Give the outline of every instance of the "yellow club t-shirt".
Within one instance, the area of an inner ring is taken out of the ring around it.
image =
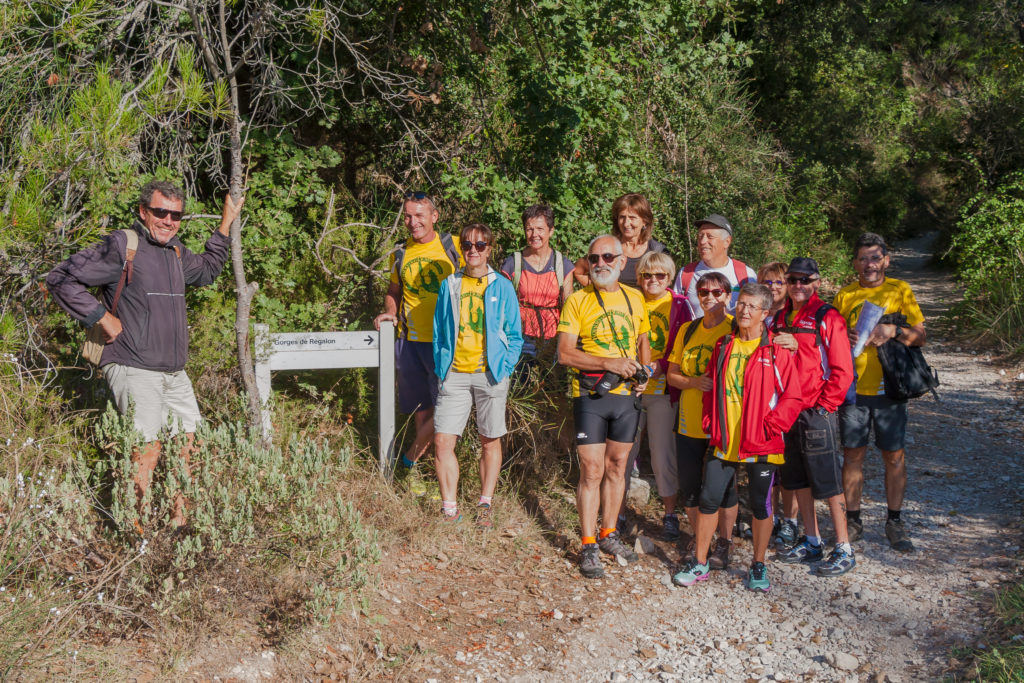
[[[486,368],[484,341],[484,295],[487,284],[487,277],[477,278],[463,275],[461,279],[460,314],[452,370],[462,373],[474,373],[483,372]]]
[[[650,332],[650,324],[642,294],[633,288],[621,285],[618,291],[601,292],[606,311],[599,303],[594,289],[592,285],[573,293],[562,308],[557,331],[575,336],[581,341],[583,351],[594,356],[606,358],[637,357],[636,347],[639,336]],[[631,394],[632,384],[624,382],[609,393],[624,395]],[[574,372],[572,390],[574,398],[582,395]]]
[[[913,326],[924,322],[924,316],[909,285],[903,281],[886,277],[882,284],[873,288],[864,288],[856,281],[840,290],[833,303],[846,320],[849,329],[854,330],[865,300],[884,308],[884,314],[901,313],[906,316],[908,326]],[[866,346],[864,350],[855,360],[855,369],[857,376],[856,393],[864,396],[884,395],[884,379],[876,347]]]
[[[729,449],[727,453],[715,448],[715,457],[732,462],[740,462],[739,449],[741,440],[742,406],[745,372],[750,357],[756,351],[761,340],[759,336],[751,341],[742,341],[738,337],[734,340],[725,369],[726,422],[729,438]],[[766,461],[771,464],[783,464],[783,453],[766,455]]]
[[[408,341],[433,342],[433,315],[441,282],[463,264],[459,237],[452,238],[459,255],[460,264],[452,264],[437,233],[431,243],[421,244],[410,238],[406,242],[401,274],[396,271],[394,254],[389,261],[390,280],[392,284],[402,283],[401,315]]]
[[[699,323],[689,341],[683,345],[686,329],[690,323],[683,324],[677,334],[669,361],[679,365],[681,373],[688,377],[697,377],[705,374],[711,355],[718,340],[730,331],[733,318],[727,315],[721,323],[709,329],[705,328],[703,324]],[[681,390],[677,430],[679,434],[693,438],[708,438],[702,426],[704,392],[695,388]]]
[[[649,317],[650,331],[649,340],[651,351],[651,359],[652,363],[666,356],[670,350],[666,348],[670,330],[669,323],[673,299],[671,293],[667,291],[660,297],[652,301],[645,298],[645,308]],[[666,381],[665,376],[661,374],[657,379],[650,381],[644,393],[652,395],[660,395],[666,392]]]

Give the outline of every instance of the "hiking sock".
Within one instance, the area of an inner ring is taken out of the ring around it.
[[[403,454],[400,459],[402,466],[411,469],[416,465],[416,462],[409,460],[407,456]]]
[[[603,540],[605,538],[615,532],[615,527],[610,528],[601,528],[599,532],[599,538]]]
[[[821,538],[817,536],[811,536],[807,535],[806,538],[807,542],[814,546],[821,546]]]
[[[596,537],[592,536],[581,536],[581,544],[584,546],[589,545],[593,545],[597,543]]]
[[[450,517],[454,517],[458,514],[456,501],[442,501],[442,510],[443,514]]]
[[[846,513],[847,520],[859,523],[861,522],[861,512],[858,508],[858,510],[847,510]]]
[[[848,543],[842,543],[836,544],[835,549],[840,550],[848,554],[853,555],[853,549],[851,544],[847,542]]]
[[[896,510],[888,509],[888,518],[887,516],[888,521],[892,521],[897,522],[901,521],[901,510]]]
[[[481,495],[478,502],[478,505],[485,505],[490,506],[492,501],[493,496],[485,496]]]

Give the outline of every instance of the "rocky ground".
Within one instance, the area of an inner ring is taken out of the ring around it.
[[[1018,574],[1023,465],[1018,446],[1024,434],[1021,406],[1022,370],[974,349],[931,324],[926,358],[941,375],[940,402],[928,396],[912,402],[907,446],[909,479],[904,515],[918,552],[904,556],[889,549],[884,536],[885,503],[880,453],[869,449],[864,505],[865,539],[855,545],[857,568],[843,578],[817,578],[803,567],[768,561],[773,588],[767,596],[746,591],[742,583],[750,560],[750,542],[737,540],[732,567],[689,589],[674,587],[669,579],[681,560],[677,545],[640,538],[647,551],[636,566],[624,567],[606,560],[606,579],[582,580],[576,569],[576,544],[562,537],[540,538],[523,515],[498,515],[498,526],[483,538],[469,530],[438,539],[436,553],[388,551],[381,589],[359,615],[324,631],[306,633],[278,654],[254,640],[244,656],[237,637],[178,669],[186,678],[331,680],[373,677],[426,681],[822,680],[932,680],[966,675],[967,652],[985,645],[984,626],[995,587]],[[927,269],[929,241],[925,239],[903,245],[892,274],[911,282],[929,321],[936,321],[955,297],[948,275]],[[654,504],[641,511],[640,534],[656,536],[660,526]],[[495,562],[492,554],[476,552],[487,544],[509,544],[511,563]],[[530,511],[544,527],[544,510]]]

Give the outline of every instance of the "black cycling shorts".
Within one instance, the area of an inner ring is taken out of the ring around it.
[[[633,443],[636,437],[641,413],[639,398],[632,395],[607,394],[603,396],[589,394],[574,399],[573,403],[577,445],[601,444],[608,440],[624,443]]]
[[[704,473],[704,465],[708,449],[709,440],[705,438],[695,438],[676,433],[676,444],[677,466],[681,503],[684,508],[698,508]],[[727,488],[720,501],[720,508],[729,508],[738,504],[738,497],[736,485]]]
[[[776,481],[776,465],[765,463],[741,463],[725,461],[712,456],[707,459],[704,466],[704,474],[699,507],[701,514],[713,514],[717,512],[725,494],[729,488],[736,489],[736,471],[741,464],[747,467],[749,482],[750,506],[755,519],[762,520],[772,518],[771,499],[771,490]]]

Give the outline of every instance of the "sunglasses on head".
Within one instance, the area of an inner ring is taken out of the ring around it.
[[[786,284],[785,281],[780,279],[781,280],[765,280],[760,283],[768,286],[783,286]]]
[[[727,291],[720,288],[698,288],[697,293],[699,297],[704,297],[710,295],[717,298],[723,295]]]
[[[466,241],[462,242],[463,248],[466,252],[474,250],[481,252],[490,246],[488,242],[484,241],[478,241],[474,242]]]
[[[660,282],[667,279],[668,274],[663,272],[657,273],[652,273],[646,272],[640,274],[640,277],[645,280],[650,279],[655,279]]]
[[[180,222],[183,217],[183,211],[178,211],[161,208],[150,207],[146,206],[147,209],[155,218],[160,219],[170,216],[171,220],[175,222]]]
[[[791,286],[798,283],[802,285],[807,285],[818,280],[819,279],[815,277],[803,276],[787,276],[787,281]]]
[[[607,264],[611,264],[618,258],[618,254],[606,253],[608,252],[600,254],[589,254],[587,258],[591,265],[597,265],[602,259]]]

